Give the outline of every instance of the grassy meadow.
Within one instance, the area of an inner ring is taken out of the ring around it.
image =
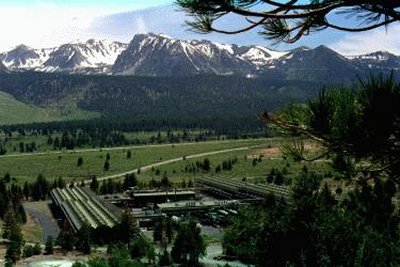
[[[243,151],[236,151],[220,154],[201,157],[192,159],[188,159],[157,167],[150,170],[143,171],[139,176],[140,181],[148,181],[152,179],[160,180],[165,174],[171,182],[178,183],[184,181],[188,181],[197,177],[209,176],[213,176],[259,182],[264,182],[267,176],[273,168],[277,169],[285,174],[285,183],[290,183],[293,178],[297,177],[305,165],[309,171],[313,171],[321,174],[325,174],[332,171],[329,162],[324,160],[313,162],[296,162],[290,159],[286,159],[282,154],[279,143],[273,144],[265,144]],[[205,158],[209,159],[211,169],[208,173],[201,170],[194,172],[186,171],[192,166],[196,166],[196,162],[203,162]],[[231,170],[223,170],[220,172],[216,172],[217,165],[222,165],[224,161],[233,161],[237,159]]]
[[[150,164],[166,160],[197,154],[221,150],[243,147],[265,147],[270,146],[276,141],[261,139],[255,139],[257,140],[227,141],[165,145],[142,146],[121,148],[97,149],[69,151],[51,151],[43,153],[21,154],[8,155],[0,157],[0,174],[10,173],[17,183],[32,182],[39,174],[43,174],[49,181],[61,177],[67,181],[88,179],[94,175],[104,176],[121,173]],[[110,169],[105,172],[103,169],[108,153],[110,157]],[[80,156],[84,163],[79,167],[77,163]],[[131,151],[131,158],[127,158],[128,151]]]

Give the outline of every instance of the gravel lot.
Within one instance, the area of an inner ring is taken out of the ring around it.
[[[49,202],[31,202],[29,203],[25,203],[24,206],[26,213],[30,214],[36,218],[38,219],[40,225],[41,225],[43,233],[42,236],[42,241],[45,242],[49,236],[53,236],[55,238],[57,237],[60,230],[56,221],[52,216],[51,212],[48,206]]]

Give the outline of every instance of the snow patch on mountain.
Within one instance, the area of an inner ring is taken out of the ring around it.
[[[53,48],[34,49],[24,45],[20,45],[9,51],[0,54],[0,61],[11,70],[32,70],[48,72],[61,71],[70,71],[88,68],[98,68],[104,66],[111,66],[115,61],[119,54],[126,49],[127,44],[116,42],[111,42],[104,40],[97,40],[91,39],[85,42],[74,42]]]
[[[286,55],[289,52],[281,52],[273,50],[260,46],[251,46],[246,49],[243,53],[239,54],[239,57],[243,59],[251,62],[257,66],[258,67],[265,67],[266,65],[270,65],[273,61],[282,57]]]
[[[290,73],[289,69],[296,69],[299,73],[306,68],[314,70],[321,68],[329,69],[333,66],[346,65],[349,72],[353,67],[357,72],[365,69],[396,70],[400,69],[400,57],[389,53],[380,51],[364,55],[348,56],[344,57],[324,45],[316,48],[301,47],[288,51],[278,51],[261,46],[241,46],[215,43],[207,40],[180,40],[161,34],[148,33],[135,35],[130,44],[92,39],[85,41],[76,41],[53,48],[34,49],[24,45],[20,45],[9,51],[0,54],[0,62],[10,70],[31,70],[47,72],[63,72],[89,74],[100,73],[124,75],[161,76],[180,76],[201,74],[232,75],[241,75],[245,77],[254,77],[269,72],[277,73],[277,71]]]

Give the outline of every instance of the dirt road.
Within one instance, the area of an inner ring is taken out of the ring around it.
[[[245,146],[247,147],[241,147],[237,148],[220,150],[197,154],[191,155],[184,157],[180,157],[163,161],[162,161],[144,166],[143,165],[140,169],[141,171],[145,171],[151,169],[151,168],[169,164],[176,162],[181,161],[185,159],[190,159],[203,157],[207,156],[220,154],[238,151],[244,151],[250,149],[250,147]],[[140,168],[137,168],[132,170],[117,174],[110,175],[102,177],[99,177],[97,180],[99,181],[118,178],[123,177],[128,174],[137,173],[139,169]],[[86,180],[85,183],[87,184],[91,182],[91,180]]]

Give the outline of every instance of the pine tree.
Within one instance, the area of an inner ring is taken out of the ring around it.
[[[48,237],[45,244],[45,254],[48,255],[53,254],[53,251],[54,241],[52,236],[48,236]]]
[[[86,224],[83,224],[81,228],[78,232],[77,237],[76,248],[77,250],[82,252],[85,254],[90,254],[91,252],[91,231],[90,227]]]
[[[26,182],[25,181],[23,188],[23,194],[26,200],[29,200],[30,194],[31,194],[30,189],[30,187],[28,183]]]
[[[69,251],[72,251],[74,247],[75,242],[75,238],[73,234],[64,226],[64,227],[60,232],[57,239],[57,243],[60,245],[62,250],[64,254]]]
[[[129,244],[138,234],[140,230],[139,229],[138,223],[136,219],[132,213],[128,211],[124,212],[120,223],[117,229],[119,235],[118,239],[125,243],[125,244]]]
[[[39,243],[35,243],[35,245],[33,247],[33,255],[41,255],[42,253],[42,249],[40,244]]]
[[[10,242],[7,246],[6,257],[6,259],[12,262],[13,263],[15,263],[20,259],[21,255],[21,251],[23,244],[23,237],[22,235],[20,226],[17,221],[16,218],[15,214],[12,208],[8,208],[10,209],[7,211],[4,219],[5,223],[3,235],[3,238],[6,238],[10,240]]]
[[[99,188],[99,183],[96,176],[94,176],[96,175],[92,176],[92,180],[90,184],[90,189],[95,192],[98,192]]]
[[[83,165],[83,158],[81,157],[79,157],[77,161],[77,167],[79,167]]]
[[[211,168],[210,164],[210,160],[207,158],[205,158],[203,162],[202,167],[205,172],[209,172]]]
[[[104,163],[103,169],[104,171],[108,171],[110,168],[110,164],[108,158]]]
[[[180,224],[176,238],[172,248],[171,255],[174,260],[174,262],[187,264],[190,266],[196,266],[199,262],[199,258],[206,254],[206,245],[201,234],[201,229],[197,225],[195,221],[190,220],[189,222],[185,222]]]

